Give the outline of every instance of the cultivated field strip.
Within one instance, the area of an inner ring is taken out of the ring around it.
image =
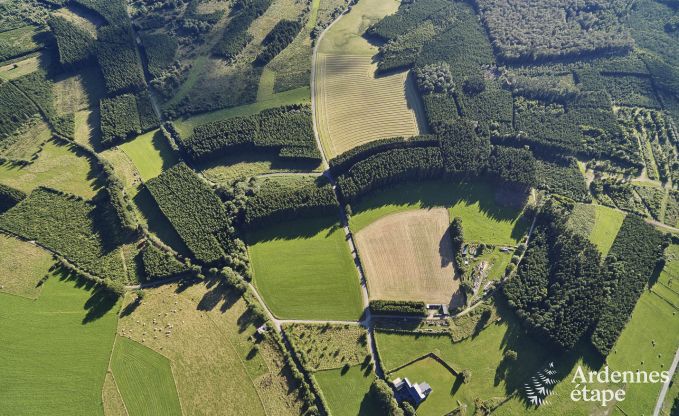
[[[356,242],[366,274],[371,299],[400,300],[415,300],[436,303],[450,304],[459,286],[459,279],[454,277],[451,241],[448,234],[449,217],[446,208],[433,208],[435,209],[409,211],[395,214],[385,217],[366,227],[356,234]]]
[[[333,55],[319,54],[317,58],[317,75],[316,90],[318,106],[319,128],[322,141],[330,157],[334,156],[364,143],[381,138],[400,136],[409,137],[420,133],[414,109],[408,103],[406,93],[409,84],[408,71],[386,76],[375,77],[376,64],[371,56],[349,55]]]

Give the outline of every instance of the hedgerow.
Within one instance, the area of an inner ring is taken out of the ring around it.
[[[624,220],[605,261],[606,277],[612,290],[602,310],[597,313],[599,318],[591,338],[593,345],[604,356],[608,355],[628,321],[637,302],[654,271],[658,272],[663,264],[663,250],[670,243],[661,233],[638,217],[633,215],[627,215]]]
[[[174,63],[178,47],[177,41],[174,37],[164,33],[141,33],[140,36],[148,64],[148,71],[154,78],[160,76]]]
[[[10,82],[0,82],[0,141],[15,132],[20,126],[39,111],[33,103]]]
[[[336,214],[339,208],[332,186],[325,177],[307,177],[292,176],[288,177],[270,177],[257,180],[254,184],[254,195],[248,198],[244,211],[244,223],[250,227],[302,217],[306,218]]]
[[[207,183],[199,177],[185,164],[180,163],[162,173],[161,175],[148,181],[146,186],[157,203],[162,213],[170,222],[189,249],[198,261],[205,263],[214,263],[224,259],[226,253],[221,246],[216,234],[221,230],[228,227],[231,223],[223,204]]]
[[[21,201],[26,198],[27,195],[21,191],[2,184],[0,184],[0,214],[8,210],[17,204]]]
[[[369,307],[372,313],[378,315],[399,315],[422,316],[426,316],[426,306],[424,302],[418,301],[406,301],[384,300],[371,300],[369,303]]]
[[[302,23],[298,21],[292,21],[283,19],[277,23],[269,33],[264,37],[262,44],[264,48],[260,53],[255,60],[255,65],[265,65],[269,62],[289,45],[295,38],[302,28]]]
[[[570,349],[586,334],[596,320],[605,295],[605,283],[600,268],[600,255],[596,247],[584,237],[575,234],[564,225],[568,210],[551,200],[538,217],[537,225],[531,238],[525,255],[518,268],[517,274],[504,285],[504,293],[510,305],[528,328],[539,336],[544,336],[562,349]]]
[[[78,197],[50,189],[40,187],[35,190],[24,200],[0,216],[0,227],[29,240],[36,240],[41,244],[62,255],[85,271],[94,275],[115,280],[125,280],[126,275],[120,254],[117,250],[117,237],[120,230],[113,229],[115,221],[111,221],[110,212],[105,205],[87,202]]]
[[[271,4],[271,0],[240,0],[234,3],[232,10],[232,18],[223,33],[222,37],[214,46],[212,50],[213,54],[224,58],[230,60],[234,59],[247,44],[252,40],[252,35],[248,34],[248,29],[254,20],[265,12]]]
[[[128,28],[122,27],[106,26],[99,30],[97,45],[97,57],[100,69],[103,75],[107,93],[110,94],[117,94],[127,92],[135,92],[144,88],[146,86],[139,57],[131,35]]]
[[[145,275],[149,280],[167,278],[179,275],[187,272],[191,269],[184,264],[180,262],[171,254],[163,250],[148,242],[147,242],[142,251],[142,261]]]
[[[71,67],[84,62],[90,59],[94,51],[94,40],[91,35],[65,18],[53,14],[48,21],[50,28],[56,39],[59,56],[59,60],[62,66]]]
[[[395,183],[441,177],[444,171],[444,166],[440,149],[436,147],[416,147],[404,149],[393,149],[378,153],[356,163],[344,173],[338,176],[337,181],[342,197],[348,201],[353,201],[373,190]]]
[[[270,148],[279,150],[279,156],[300,159],[320,160],[321,156],[314,139],[310,107],[307,106],[293,105],[266,110],[254,115],[242,117],[237,117],[201,125],[195,128],[192,136],[182,141],[182,147],[189,157],[194,160],[205,160],[219,155],[227,149],[238,147]]]
[[[131,94],[124,94],[111,98],[103,98],[100,102],[100,108],[101,144],[105,146],[110,146],[141,133],[141,125],[135,96]]]

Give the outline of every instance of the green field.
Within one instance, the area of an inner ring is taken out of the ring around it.
[[[378,219],[397,212],[438,206],[447,207],[452,218],[458,216],[462,218],[465,241],[476,241],[491,244],[502,244],[511,245],[516,244],[526,230],[526,223],[519,219],[520,209],[500,206],[496,203],[496,190],[492,185],[485,182],[458,182],[429,181],[425,182],[402,184],[383,190],[373,192],[352,207],[354,213],[350,221],[351,230],[355,233]]]
[[[374,416],[379,414],[379,408],[372,396],[368,394],[370,386],[375,377],[370,370],[366,370],[359,366],[350,367],[348,371],[341,369],[324,370],[314,373],[314,377],[320,386],[323,393],[333,415],[340,416]]]
[[[181,408],[169,362],[167,358],[136,342],[124,337],[117,337],[111,360],[111,368],[126,407],[131,415],[182,415]]]
[[[43,414],[71,416],[78,415],[88,416],[103,415],[102,390],[116,329],[118,305],[108,293],[90,289],[80,281],[67,279],[56,272],[47,280],[38,301],[0,293],[0,331],[3,335],[0,350],[0,372],[3,386],[0,390],[1,413],[10,415],[29,414]]]
[[[0,61],[2,61],[25,54],[29,52],[34,51],[40,48],[40,45],[34,40],[39,33],[39,29],[30,25],[25,26],[10,30],[0,32]]]
[[[100,186],[92,162],[83,154],[77,151],[72,145],[50,140],[44,146],[37,159],[27,166],[16,166],[9,163],[0,164],[0,182],[28,193],[37,187],[42,185],[73,194],[89,199],[93,197]]]
[[[0,234],[0,292],[12,294],[32,299],[37,299],[40,293],[41,288],[38,284],[41,278],[49,273],[49,269],[53,265],[54,261],[51,254],[44,250],[27,242],[21,241],[15,238]]]
[[[310,103],[310,91],[309,87],[303,87],[275,94],[265,101],[259,101],[251,104],[214,111],[174,121],[173,124],[182,137],[189,137],[196,126],[207,123],[239,116],[245,116],[261,112],[266,109],[287,105],[306,103]]]
[[[626,215],[625,213],[605,206],[595,205],[595,218],[594,225],[589,236],[591,241],[597,246],[604,256],[607,254],[611,247],[621,225]]]
[[[321,172],[320,166],[314,163],[310,164],[292,160],[279,158],[276,153],[258,150],[250,152],[240,152],[237,154],[220,155],[217,159],[209,162],[200,164],[198,167],[207,179],[216,183],[223,185],[230,185],[236,180],[269,173],[295,173],[315,171]]]
[[[357,274],[343,231],[333,220],[322,219],[320,220],[291,221],[268,227],[252,233],[248,236],[250,256],[254,273],[254,282],[271,311],[280,318],[344,320],[357,320],[363,311]]]
[[[450,399],[450,410],[454,409],[457,400],[467,404],[472,410],[475,398],[489,399],[495,397],[504,397],[512,393],[548,359],[548,353],[517,327],[504,324],[491,325],[475,337],[453,344],[448,336],[418,336],[376,332],[376,339],[384,369],[388,371],[433,351],[457,371],[468,369],[472,371],[472,383],[461,385]],[[519,359],[511,366],[502,366],[504,349],[511,349],[519,353]]]
[[[431,386],[432,391],[428,396],[417,408],[417,414],[421,416],[439,416],[449,413],[457,407],[454,397],[456,390],[461,386],[461,377],[460,380],[440,363],[432,358],[426,358],[409,365],[390,375],[392,379],[398,377],[403,378],[407,377],[411,383],[427,382]]]
[[[120,145],[122,149],[133,162],[137,169],[142,179],[146,181],[159,175],[166,169],[177,163],[178,159],[163,136],[160,130],[155,130],[139,136],[133,140]]]
[[[607,360],[610,368],[622,371],[632,370],[659,371],[668,370],[673,360],[675,351],[679,345],[679,321],[676,317],[677,309],[669,305],[662,299],[653,293],[645,292],[640,298],[628,323]],[[650,384],[628,384],[626,391],[626,400],[618,405],[626,414],[633,415],[650,414],[650,409],[654,408],[662,384]]]

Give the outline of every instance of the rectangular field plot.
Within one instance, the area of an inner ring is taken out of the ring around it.
[[[120,146],[130,159],[132,160],[143,180],[149,180],[159,175],[166,169],[176,164],[178,159],[159,130],[155,130],[139,136],[135,139]]]
[[[124,337],[117,337],[111,360],[111,368],[126,407],[132,414],[159,415],[182,415],[181,409],[171,369],[169,359],[140,344]]]
[[[443,207],[427,210],[408,211],[387,216],[373,223],[356,234],[355,238],[368,281],[368,286],[371,299],[398,300],[415,300],[430,303],[450,304],[459,286],[459,279],[455,278],[451,240],[448,233],[449,219],[447,210]]]
[[[318,220],[290,221],[252,233],[248,238],[250,256],[254,273],[254,282],[272,313],[281,319],[311,319],[354,320],[359,318],[363,310],[357,274],[342,229],[330,219]]]
[[[398,136],[409,137],[420,133],[417,114],[419,104],[413,83],[406,72],[376,77],[375,72],[377,66],[372,57],[365,55],[334,55],[318,54],[316,68],[317,117],[320,136],[327,156],[331,158],[361,144],[378,139]]]
[[[0,330],[3,335],[0,350],[0,372],[3,386],[0,390],[0,413],[8,415],[44,414],[70,416],[103,416],[102,399],[102,389],[115,334],[118,308],[114,297],[103,291],[90,289],[80,281],[68,280],[66,276],[56,272],[46,281],[38,301],[0,293]]]

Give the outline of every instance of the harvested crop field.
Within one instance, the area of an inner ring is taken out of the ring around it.
[[[387,216],[369,225],[356,234],[356,241],[368,282],[370,299],[401,300],[417,300],[432,303],[450,304],[458,289],[460,280],[454,277],[453,254],[451,243],[448,233],[449,219],[448,212],[444,207],[403,212]]]
[[[319,133],[327,155],[333,157],[359,145],[378,139],[399,136],[410,137],[420,133],[414,103],[417,103],[415,88],[412,81],[405,72],[375,77],[377,65],[371,56],[363,55],[333,55],[319,54],[316,62],[317,74],[316,90],[317,98],[317,115],[319,123]]]

